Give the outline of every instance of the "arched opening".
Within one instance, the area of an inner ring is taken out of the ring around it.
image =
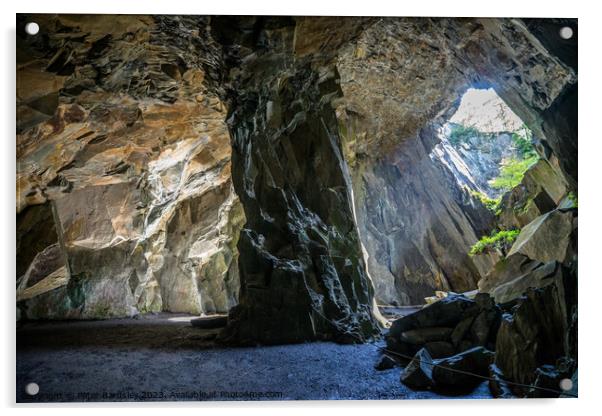
[[[491,204],[500,199],[502,195],[520,184],[525,172],[540,159],[536,151],[536,138],[528,127],[506,104],[495,92],[493,88],[483,89],[469,88],[463,95],[458,109],[441,129],[440,136],[442,143],[439,147],[451,146],[460,157],[449,160],[454,164],[453,172],[460,183],[475,193],[483,200]],[[437,148],[432,152],[437,153]]]

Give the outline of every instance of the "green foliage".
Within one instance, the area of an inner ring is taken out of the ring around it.
[[[484,236],[476,243],[471,248],[469,254],[472,256],[486,252],[493,249],[498,249],[505,253],[509,249],[516,239],[520,232],[520,230],[509,230],[493,231],[490,236]]]
[[[491,198],[481,192],[470,190],[470,194],[477,199],[488,209],[493,212],[497,215],[500,209],[501,197],[495,198]]]
[[[578,201],[577,197],[573,192],[569,192],[568,196],[569,200],[573,203],[575,208],[578,208]]]
[[[499,176],[490,181],[491,188],[508,191],[520,184],[526,171],[539,160],[539,156],[536,151],[533,145],[533,135],[530,129],[525,124],[518,130],[512,133],[512,139],[513,143],[517,150],[518,156],[505,161],[501,167]]]
[[[463,142],[465,142],[471,137],[472,137],[484,134],[472,126],[466,126],[459,124],[452,124],[450,132],[448,139],[452,145],[456,146]]]
[[[504,162],[500,170],[500,175],[492,180],[490,182],[491,187],[495,189],[500,189],[505,191],[509,191],[521,183],[525,173],[528,169],[538,161],[539,157],[536,154],[525,159],[516,158],[512,158]]]
[[[512,133],[512,141],[518,152],[521,155],[522,159],[528,159],[538,155],[537,154],[533,145],[533,135],[531,130],[527,126],[523,124],[523,126],[518,130]]]

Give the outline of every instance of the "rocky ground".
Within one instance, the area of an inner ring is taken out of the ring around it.
[[[145,318],[96,321],[32,323],[20,326],[17,333],[17,402],[45,400],[49,401],[190,400],[242,400],[247,399],[278,400],[308,400],[331,399],[365,400],[388,399],[430,399],[443,397],[430,391],[414,391],[399,382],[399,368],[378,372],[373,366],[379,356],[380,343],[345,345],[324,342],[250,348],[217,348],[207,339],[213,332],[194,328],[189,323],[190,316],[162,314]],[[463,398],[491,398],[486,382],[468,395],[454,397]],[[29,381],[40,384],[40,394],[31,398],[23,390]],[[264,393],[264,397],[244,396],[248,393]]]

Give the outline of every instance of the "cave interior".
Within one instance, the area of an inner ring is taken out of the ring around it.
[[[318,354],[324,348],[370,346],[371,350],[347,350],[349,378],[358,360],[409,399],[422,391],[490,397],[559,397],[558,381],[577,379],[577,19],[290,17],[246,16],[17,15],[16,288],[18,384],[33,375],[32,356],[82,349],[169,349],[207,353],[215,347],[235,356],[244,348],[266,355],[266,345],[304,344],[297,354]],[[384,387],[375,382],[373,391],[330,392],[327,397],[370,398]],[[445,365],[488,378],[488,389],[451,371]],[[30,37],[21,29],[29,20],[40,23],[40,34]],[[291,398],[325,398],[314,392],[304,395],[292,389]],[[324,360],[342,360],[337,349],[324,352]],[[564,26],[573,29],[570,40],[557,35]],[[57,368],[47,365],[48,385]],[[440,363],[425,371],[424,362]],[[394,378],[383,373],[397,367]]]

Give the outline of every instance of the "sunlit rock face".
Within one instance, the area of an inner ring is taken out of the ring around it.
[[[545,160],[540,160],[526,172],[520,184],[503,196],[501,201],[500,212],[498,223],[505,228],[514,228],[519,229],[525,226],[539,216],[557,207],[567,196],[569,189],[566,180]]]
[[[198,18],[192,22],[133,16],[40,16],[37,20],[46,35],[28,40],[19,37],[18,80],[17,195],[17,276],[21,313],[26,318],[100,318],[160,311],[199,313],[227,312],[237,301],[239,287],[236,243],[245,216],[231,185],[230,136],[224,120],[226,111],[220,99],[210,89],[212,44],[198,35]]]
[[[458,183],[474,191],[480,192],[491,198],[499,198],[505,191],[501,189],[495,189],[489,182],[500,175],[500,167],[506,160],[519,157],[519,153],[513,144],[511,133],[506,132],[496,133],[489,135],[478,133],[469,137],[459,144],[451,144],[444,132],[441,137],[443,141],[433,149],[432,156],[444,163],[453,173]]]

